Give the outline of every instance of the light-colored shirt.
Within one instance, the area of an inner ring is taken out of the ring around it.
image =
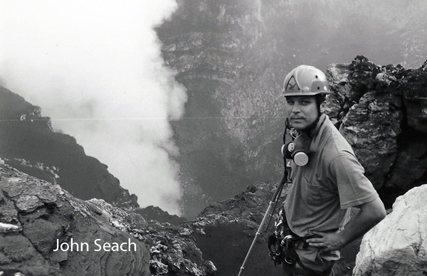
[[[363,168],[357,159],[350,145],[331,122],[327,116],[322,114],[315,128],[311,133],[311,139],[309,157],[309,163],[302,167],[297,166],[292,161],[292,170],[291,175],[293,184],[285,201],[285,210],[288,223],[292,231],[300,237],[310,236],[310,230],[325,232],[338,230],[342,225],[343,219],[346,213],[346,209],[366,203],[376,199],[378,195],[370,181],[365,177]]]

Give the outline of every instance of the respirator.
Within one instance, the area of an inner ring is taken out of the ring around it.
[[[301,133],[293,141],[283,145],[281,151],[283,156],[288,159],[292,159],[298,167],[299,166],[304,166],[308,164],[309,160],[309,155],[311,140],[309,136],[305,133]]]

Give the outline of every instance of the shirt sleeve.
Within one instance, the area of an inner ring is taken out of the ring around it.
[[[335,182],[338,188],[341,209],[345,209],[370,202],[378,197],[378,194],[370,181],[366,177],[364,174],[364,169],[353,154],[348,152],[343,152],[330,163],[330,175],[332,176],[331,181]]]

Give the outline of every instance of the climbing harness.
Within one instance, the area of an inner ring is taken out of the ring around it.
[[[291,267],[302,275],[329,276],[332,270],[332,267],[325,271],[321,272],[310,269],[302,263],[295,249],[297,245],[302,246],[303,249],[308,247],[307,238],[300,237],[291,231],[286,220],[284,205],[282,204],[275,222],[275,232],[268,238],[268,248],[271,254],[269,254],[275,265],[283,264],[288,267]],[[297,263],[301,269],[296,268]]]

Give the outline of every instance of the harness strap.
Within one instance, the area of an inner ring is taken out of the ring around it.
[[[297,269],[302,270],[297,273],[302,275],[319,276],[329,276],[332,270],[332,266],[325,271],[321,272],[314,270],[304,265],[300,259],[295,249],[295,245],[300,242],[304,244],[302,246],[305,250],[309,245],[306,240],[313,236],[304,238],[299,236],[292,232],[286,220],[283,205],[282,208],[279,212],[279,217],[277,222],[276,220],[276,230],[275,234],[271,235],[268,241],[268,247],[270,251],[270,256],[274,261],[275,265],[283,263],[283,265]],[[297,263],[300,268],[296,267]],[[306,273],[301,273],[303,271]],[[274,250],[271,248],[274,247]]]

